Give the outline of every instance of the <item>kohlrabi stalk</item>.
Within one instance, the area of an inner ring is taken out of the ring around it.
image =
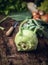
[[[29,19],[25,19],[20,25],[19,30],[20,31],[23,24],[27,22],[28,20]]]

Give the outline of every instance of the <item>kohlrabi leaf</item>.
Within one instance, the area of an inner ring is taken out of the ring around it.
[[[9,15],[9,17],[10,17],[15,20],[17,21],[21,21],[26,19],[26,18],[30,19],[32,15],[31,14],[31,13],[27,11],[28,12],[22,12]]]

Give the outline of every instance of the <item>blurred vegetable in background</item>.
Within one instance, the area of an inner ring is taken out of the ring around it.
[[[8,14],[11,12],[17,12],[26,11],[27,9],[26,4],[27,3],[22,0],[0,0],[0,13],[3,13],[7,15]]]
[[[42,2],[40,7],[37,8],[41,10],[42,10],[48,13],[48,0],[44,0],[44,2]]]
[[[27,4],[28,0],[4,0],[0,0],[0,14],[2,14],[9,15],[7,14],[18,12],[27,11]],[[32,0],[33,3],[34,2],[36,5],[40,7],[37,7],[41,10],[45,10],[43,11],[48,12],[48,0],[33,0],[35,1]],[[29,0],[30,2],[31,0]],[[40,4],[41,4],[41,5],[40,6]]]

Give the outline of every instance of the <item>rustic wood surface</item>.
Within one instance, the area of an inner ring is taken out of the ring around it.
[[[47,42],[43,41],[43,39],[39,39],[39,44],[37,50],[28,52],[18,52],[16,48],[16,46],[14,42],[14,39],[16,34],[18,30],[19,24],[16,28],[8,38],[5,34],[8,29],[14,24],[14,20],[10,19],[12,18],[7,18],[4,22],[0,24],[0,26],[2,26],[6,29],[4,31],[0,30],[0,65],[48,65],[48,46],[44,44]],[[0,16],[0,19],[4,17],[2,16]],[[41,41],[40,42],[40,40],[41,40]]]

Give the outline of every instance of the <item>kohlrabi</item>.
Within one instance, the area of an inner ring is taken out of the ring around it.
[[[15,37],[15,43],[17,47],[17,50],[20,51],[24,51],[35,50],[37,48],[38,42],[37,34],[36,33],[38,29],[42,29],[42,27],[40,27],[40,26],[37,22],[36,20],[32,19],[28,19],[24,20],[21,24],[19,28],[19,30]]]

